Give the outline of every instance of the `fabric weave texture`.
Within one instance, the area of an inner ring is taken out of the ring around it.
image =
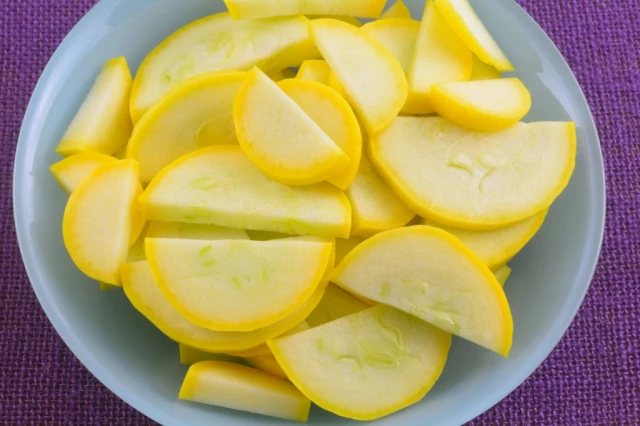
[[[640,0],[518,0],[552,38],[569,63],[584,90],[598,126],[605,160],[608,192],[606,235],[601,260],[591,287],[575,320],[557,348],[529,379],[503,401],[473,421],[472,425],[640,425]],[[13,161],[20,125],[29,99],[41,72],[57,46],[72,27],[96,1],[92,0],[0,0],[0,425],[42,425],[67,424],[80,425],[131,424],[141,425],[153,423],[110,392],[85,369],[56,334],[38,303],[22,264],[15,235],[11,196]]]

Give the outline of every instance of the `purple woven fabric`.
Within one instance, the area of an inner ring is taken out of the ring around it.
[[[603,254],[594,282],[576,319],[560,344],[542,366],[521,386],[502,402],[474,421],[473,425],[640,425],[640,24],[640,0],[519,0],[549,34],[564,54],[585,91],[594,114],[601,137],[606,164],[608,192],[608,218]],[[115,396],[94,378],[76,359],[56,334],[36,300],[23,268],[15,235],[11,203],[12,166],[19,129],[28,100],[40,74],[57,45],[96,0],[0,0],[0,424],[14,425],[21,424],[147,424],[151,422]]]

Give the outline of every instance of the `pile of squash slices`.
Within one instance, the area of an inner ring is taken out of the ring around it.
[[[178,30],[149,53],[133,78],[124,57],[107,61],[56,150],[63,158],[50,169],[69,197],[62,224],[64,244],[76,266],[105,290],[121,287],[135,308],[180,347],[181,362],[190,366],[179,394],[181,399],[299,421],[307,421],[311,402],[338,415],[359,420],[375,420],[420,401],[437,381],[445,366],[453,335],[507,357],[512,344],[513,322],[503,286],[511,271],[507,264],[542,227],[549,207],[567,186],[575,165],[576,134],[573,122],[521,122],[532,106],[529,90],[518,78],[501,75],[515,69],[466,0],[427,0],[421,21],[414,20],[401,0],[385,11],[383,0],[224,0],[229,12],[202,18]]]

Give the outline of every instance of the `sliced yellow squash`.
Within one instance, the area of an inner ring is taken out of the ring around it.
[[[69,156],[51,166],[50,170],[61,187],[69,194],[97,168],[100,166],[117,161],[116,159],[108,155],[92,152],[86,152]]]
[[[271,0],[267,1],[261,0],[225,0],[225,4],[234,19],[257,19],[278,16],[303,15],[322,15],[346,17],[379,18],[387,0],[351,0],[347,1],[341,0]]]
[[[473,58],[473,66],[472,73],[470,79],[471,81],[483,80],[496,79],[501,78],[500,72],[494,67],[479,60],[479,59],[474,53]]]
[[[313,328],[371,307],[339,287],[330,283],[326,289],[323,297],[319,304],[306,320],[306,323]]]
[[[76,115],[55,150],[61,155],[66,156],[82,152],[97,152],[109,155],[121,150],[126,144],[132,132],[132,125],[128,110],[128,103],[132,85],[132,78],[125,57],[117,57],[106,62],[95,82]]]
[[[85,152],[72,155],[58,162],[50,167],[52,173],[64,190],[70,193],[86,179],[90,176],[92,172],[102,165],[113,163],[117,160],[113,157],[103,154],[91,152]],[[137,200],[142,193],[142,187],[139,186],[135,201],[132,205],[131,217],[132,219],[132,226],[130,243],[133,244],[138,238],[146,221],[142,217]]]
[[[130,108],[132,118],[135,124],[148,109],[168,91],[179,83],[191,77],[208,72],[230,70],[247,70],[256,65],[267,72],[291,66],[298,66],[305,60],[319,57],[318,52],[309,36],[309,20],[302,16],[243,21],[234,20],[227,12],[206,17],[188,24],[171,35],[160,44],[145,58],[136,75],[132,88]]]
[[[451,335],[407,314],[388,306],[378,305],[301,333],[268,342],[278,362],[291,382],[316,404],[322,408],[342,416],[358,420],[373,420],[390,414],[419,401],[432,387],[439,377],[444,367],[451,342]]]
[[[172,340],[208,352],[225,352],[244,351],[255,348],[271,338],[276,337],[290,330],[302,322],[315,308],[323,296],[326,284],[320,285],[309,299],[291,315],[267,327],[249,332],[216,332],[194,325],[182,316],[167,300],[154,279],[148,261],[141,261],[122,265],[122,283],[125,293],[135,308]]]
[[[298,79],[289,79],[278,84],[281,89],[313,120],[350,159],[349,163],[344,168],[328,177],[327,181],[341,189],[345,190],[351,185],[357,173],[362,153],[362,133],[356,117],[348,103],[340,96],[327,86],[317,82]]]
[[[347,256],[330,276],[330,280],[349,291],[375,301],[395,307],[424,320],[448,332],[459,336],[505,356],[509,353],[512,341],[513,324],[508,302],[502,289],[490,269],[456,238],[447,232],[429,226],[411,226],[381,233],[363,242]]]
[[[465,229],[486,230],[501,228],[524,220],[548,208],[568,183],[575,165],[576,147],[575,126],[573,122],[553,122],[519,123],[501,132],[479,132],[461,128],[440,117],[399,117],[387,131],[371,140],[371,158],[376,168],[408,207],[420,215],[444,225]]]
[[[490,231],[476,231],[454,228],[440,225],[427,219],[421,219],[422,224],[440,228],[452,234],[473,251],[489,268],[494,269],[504,264],[515,256],[531,239],[538,231],[542,225],[546,217],[548,210],[543,211],[523,221],[507,227]]]
[[[299,421],[307,421],[310,408],[310,401],[292,385],[287,381],[253,368],[222,361],[203,361],[190,366],[179,393],[180,399],[260,414],[273,417]]]
[[[306,239],[286,239],[261,242],[246,240],[222,240],[214,241],[146,238],[146,253],[155,278],[168,300],[183,316],[196,325],[218,331],[252,331],[273,324],[292,313],[308,299],[322,280],[333,248],[332,240],[314,241]]]
[[[322,60],[307,60],[302,63],[296,76],[298,79],[314,81],[327,85],[329,84],[330,68],[326,61]]]
[[[525,85],[517,78],[502,78],[497,79],[438,84],[432,86],[431,95],[431,103],[438,114],[461,126],[476,130],[495,131],[505,129],[520,121],[529,111],[531,107],[531,96]]]
[[[249,238],[246,231],[240,229],[226,228],[213,225],[205,225],[171,222],[151,222],[146,235],[147,238],[170,238],[200,240],[248,240]]]
[[[383,231],[404,226],[416,216],[413,212],[407,209],[404,205],[376,172],[368,159],[363,157],[357,174],[352,184],[346,192],[351,203],[353,216],[351,235],[356,236],[367,237]]]
[[[477,16],[467,0],[435,0],[436,6],[448,24],[458,36],[482,61],[495,67],[501,72],[510,71],[515,69],[507,57],[497,44],[482,22]]]
[[[183,365],[191,365],[203,361],[224,361],[237,363],[243,361],[239,358],[235,357],[226,354],[206,352],[183,344],[179,344],[179,349],[180,363]]]
[[[65,246],[76,266],[89,277],[108,284],[120,285],[120,267],[126,260],[132,233],[132,213],[139,187],[137,162],[130,160],[122,160],[101,166],[97,169],[73,191],[65,209],[62,227]]]
[[[181,156],[202,147],[224,144],[238,144],[232,114],[235,97],[246,79],[246,72],[224,71],[203,74],[180,83],[174,87],[158,100],[137,123],[127,148],[127,156],[140,162],[140,181],[147,183],[163,168]]]
[[[408,105],[421,113],[433,112],[430,100],[431,88],[432,84],[470,80],[473,64],[471,51],[449,27],[432,2],[428,0],[426,4],[416,44],[413,58],[408,75],[408,79],[410,91]]]
[[[402,0],[399,0],[390,7],[380,16],[379,20],[394,19],[411,19],[411,13],[407,7]]]
[[[214,146],[197,151],[181,158],[163,170],[150,184],[140,200],[144,215],[147,219],[155,221],[184,222],[207,224],[243,229],[260,230],[294,234],[347,237],[350,231],[351,219],[350,205],[344,193],[330,184],[322,183],[305,187],[291,187],[280,184],[266,177],[249,159],[238,146]]]
[[[504,287],[505,284],[512,272],[512,270],[509,266],[505,265],[504,265],[494,273],[500,285]]]
[[[339,21],[330,19],[313,20],[311,24],[313,38],[317,46],[346,92],[347,98],[359,116],[365,127],[371,133],[377,133],[387,128],[403,107],[407,97],[407,82],[400,64],[382,44],[366,32]]]
[[[321,182],[341,170],[350,162],[349,158],[304,110],[258,68],[252,68],[235,101],[233,115],[238,139],[244,152],[265,174],[282,183],[292,185],[308,185]]]

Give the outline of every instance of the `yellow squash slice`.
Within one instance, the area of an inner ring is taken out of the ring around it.
[[[502,72],[509,71],[513,71],[514,67],[504,53],[497,44],[480,19],[476,15],[468,0],[435,0],[435,4],[442,15],[449,25],[463,42],[484,62],[493,66]]]
[[[525,85],[517,78],[496,79],[438,84],[432,86],[431,95],[431,102],[437,113],[451,121],[461,126],[477,130],[493,131],[505,129],[520,121],[529,111],[531,107],[531,96]]]
[[[210,224],[227,227],[297,234],[343,237],[349,236],[351,221],[351,211],[349,202],[344,193],[326,182],[306,187],[291,187],[280,184],[266,177],[249,159],[238,146],[214,146],[197,151],[181,158],[163,170],[150,184],[140,200],[144,215],[148,220]]]
[[[87,152],[72,155],[56,163],[50,167],[50,170],[62,188],[69,194],[97,168],[103,165],[115,162],[116,159],[108,155],[92,152]]]
[[[490,269],[456,238],[447,232],[429,226],[411,226],[381,233],[362,243],[347,256],[331,275],[330,280],[349,291],[375,301],[398,308],[444,330],[480,345],[504,356],[508,354],[512,344],[513,324],[509,306],[505,294]]]
[[[323,297],[316,309],[310,314],[306,321],[309,326],[313,328],[321,325],[366,309],[370,306],[339,287],[330,283],[326,289]]]
[[[451,342],[451,335],[405,313],[384,305],[373,307],[298,334],[268,342],[278,362],[292,383],[316,404],[322,408],[342,416],[358,420],[373,420],[390,414],[419,401],[431,389],[443,370]]]
[[[427,1],[424,12],[411,66],[408,75],[408,79],[410,91],[408,105],[421,113],[433,112],[430,100],[431,86],[439,83],[463,81],[469,80],[472,72],[472,55],[469,49],[448,26],[432,1]]]
[[[350,159],[346,167],[328,177],[327,181],[341,189],[346,190],[352,183],[358,170],[362,153],[362,133],[356,117],[348,103],[340,96],[328,87],[320,83],[298,79],[290,79],[279,83],[279,87],[313,120]]]
[[[120,285],[120,267],[126,260],[131,238],[134,206],[139,187],[137,163],[132,160],[122,160],[101,166],[97,169],[72,192],[64,213],[62,228],[65,246],[76,266],[89,277],[108,284]]]
[[[287,381],[253,368],[227,362],[217,361],[205,361],[192,365],[189,369],[182,385],[179,395],[180,399],[260,414],[268,416],[305,422],[308,418],[310,407],[310,401],[292,385]]]
[[[226,228],[213,225],[205,225],[171,222],[151,222],[146,235],[147,238],[172,238],[181,239],[204,240],[248,240],[249,238],[246,231],[240,229]]]
[[[357,176],[346,193],[351,203],[353,216],[351,235],[356,236],[367,237],[383,231],[404,226],[416,216],[413,212],[407,209],[404,205],[376,172],[368,159],[363,156]]]
[[[371,140],[371,158],[376,168],[408,207],[420,215],[444,225],[465,229],[486,230],[501,228],[524,220],[548,208],[567,185],[574,169],[576,153],[576,135],[574,122],[553,122],[519,123],[503,131],[491,133],[465,130],[439,117],[399,117],[387,131]]]
[[[393,19],[412,19],[411,13],[407,7],[402,0],[399,0],[390,7],[380,16],[380,20]]]
[[[408,93],[407,81],[400,65],[390,52],[378,41],[366,32],[339,21],[330,19],[320,19],[311,22],[312,34],[317,46],[346,92],[347,98],[358,114],[366,129],[371,133],[377,133],[388,127],[403,107]]]
[[[154,279],[148,261],[141,261],[122,265],[122,284],[126,295],[136,309],[172,340],[207,352],[218,352],[223,353],[244,351],[258,347],[269,339],[283,334],[303,322],[319,303],[325,291],[326,283],[321,284],[309,299],[294,312],[285,318],[269,326],[250,332],[221,332],[213,331],[194,325],[182,316],[167,300]]]
[[[548,210],[545,210],[521,222],[507,227],[491,231],[476,231],[454,228],[440,225],[432,221],[425,219],[420,220],[422,224],[440,228],[452,234],[475,253],[489,268],[494,269],[504,264],[515,256],[531,239],[538,231],[542,225],[546,217]]]
[[[191,365],[203,361],[221,361],[238,363],[243,361],[241,359],[227,354],[206,352],[183,344],[179,344],[179,349],[180,363],[183,365]]]
[[[78,112],[55,150],[61,155],[66,156],[82,152],[97,152],[109,155],[121,150],[126,144],[132,132],[132,125],[128,110],[128,104],[132,86],[132,78],[125,57],[119,57],[106,62],[89,93],[82,104]]]
[[[224,144],[237,144],[237,140],[232,113],[235,98],[246,77],[246,72],[231,71],[208,73],[189,79],[177,85],[154,104],[137,124],[127,147],[127,157],[136,159],[140,164],[140,181],[147,183],[163,168],[181,156],[202,147]]]
[[[293,185],[307,185],[321,182],[341,170],[350,162],[349,158],[297,103],[283,92],[278,85],[257,68],[252,68],[235,101],[233,115],[238,139],[244,152],[265,174],[282,183]]]
[[[304,80],[308,80],[318,82],[328,86],[329,83],[329,76],[331,72],[329,66],[326,61],[322,60],[307,60],[302,63],[296,76],[296,78]]]
[[[474,53],[473,58],[473,66],[472,73],[470,79],[471,81],[496,79],[501,78],[500,72],[494,67],[479,60],[479,59]]]
[[[278,16],[303,15],[321,15],[345,17],[379,18],[387,0],[271,0],[267,1],[261,0],[225,0],[226,5],[233,18],[238,19],[257,19]]]
[[[332,240],[286,239],[262,242],[245,240],[223,240],[213,241],[146,238],[146,253],[155,278],[168,300],[183,316],[196,325],[218,331],[251,331],[268,326],[286,317],[306,302],[322,280],[333,249]]]
[[[130,106],[132,120],[136,123],[148,109],[168,91],[181,82],[191,77],[208,72],[231,70],[247,70],[256,65],[267,72],[291,66],[298,66],[305,60],[319,57],[318,52],[309,36],[309,20],[302,16],[243,21],[234,20],[228,13],[219,13],[193,22],[180,29],[167,38],[148,55],[140,66],[133,83]]]

